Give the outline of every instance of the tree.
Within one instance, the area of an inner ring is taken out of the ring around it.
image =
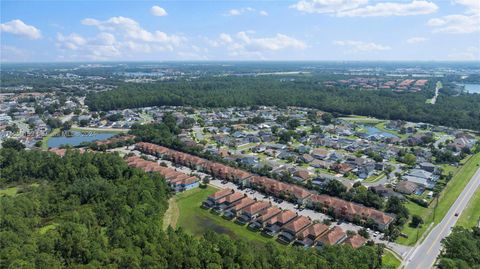
[[[25,145],[19,141],[14,139],[7,139],[2,142],[2,147],[4,148],[8,148],[13,149],[17,151],[19,151],[25,148]]]
[[[332,114],[327,112],[323,114],[322,115],[321,117],[325,124],[328,124],[332,123],[334,118]]]
[[[389,198],[387,202],[385,211],[389,213],[393,213],[397,215],[397,221],[404,221],[409,218],[409,214],[408,209],[404,206],[402,202],[398,197],[394,196],[393,196]]]
[[[291,130],[295,130],[299,125],[300,127],[300,123],[299,119],[292,119],[287,122],[287,128]]]
[[[408,165],[411,166],[413,166],[416,162],[416,156],[410,153],[407,153],[403,158],[403,162]]]
[[[362,229],[358,230],[358,234],[365,238],[365,239],[369,239],[370,237],[370,236],[366,228],[360,228]]]
[[[423,220],[421,216],[417,215],[413,215],[412,218],[410,225],[412,227],[416,228],[421,224],[423,223]]]
[[[17,124],[13,123],[15,124],[9,125],[4,129],[7,131],[11,131],[13,133],[18,133],[20,130]]]

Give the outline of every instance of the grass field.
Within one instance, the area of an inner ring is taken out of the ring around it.
[[[69,130],[72,131],[82,132],[89,133],[113,133],[115,134],[124,133],[127,131],[120,129],[121,130],[113,129],[96,128],[84,127],[73,127]]]
[[[352,121],[367,124],[374,124],[384,121],[382,120],[368,117],[364,116],[350,115],[352,116],[344,117],[340,117],[340,119],[348,121]]]
[[[425,222],[418,230],[419,239],[431,223],[436,224],[441,221],[467,184],[478,168],[477,164],[480,164],[480,152],[468,158],[460,168],[454,171],[454,175],[440,195],[436,209],[434,214],[435,201],[428,208],[424,208],[409,201],[406,205],[409,210],[411,215],[416,214],[422,216]],[[399,237],[396,242],[405,245],[414,245],[417,240],[417,229],[409,227],[409,221],[404,226],[401,232],[407,234],[408,238]]]
[[[461,226],[467,228],[473,227],[477,225],[480,218],[480,189],[477,189],[474,195],[470,201],[467,207],[462,213],[456,225]]]
[[[226,220],[219,216],[213,214],[208,210],[200,208],[201,203],[211,194],[218,190],[210,186],[205,189],[197,188],[180,194],[175,199],[179,213],[177,218],[174,213],[169,216],[168,223],[176,223],[176,226],[171,227],[180,227],[192,234],[199,236],[203,235],[207,230],[212,230],[218,233],[225,234],[235,239],[240,238],[251,241],[257,244],[260,243],[275,242],[273,239],[267,238],[260,235],[260,233],[255,233],[247,229],[246,226],[240,226],[231,221]]]
[[[10,188],[0,189],[0,196],[14,196],[16,195],[18,191],[18,187],[8,187]]]
[[[48,140],[52,137],[60,132],[60,128],[55,128],[57,129],[54,129],[46,136],[42,139],[42,143],[41,148],[45,150],[49,149],[48,148]]]
[[[378,181],[384,177],[385,175],[386,177],[385,173],[382,173],[378,175],[373,175],[369,177],[362,181],[362,182],[367,183],[374,183]]]
[[[389,251],[385,250],[385,254],[382,257],[382,262],[383,268],[397,268],[400,266],[401,262]]]

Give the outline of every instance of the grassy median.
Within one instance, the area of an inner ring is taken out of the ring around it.
[[[480,189],[477,189],[474,195],[470,201],[467,207],[462,213],[456,225],[461,226],[466,228],[470,228],[478,225],[478,224],[480,220]]]
[[[453,204],[459,196],[467,184],[479,167],[480,161],[480,153],[474,154],[476,155],[471,156],[464,161],[462,166],[454,171],[454,176],[448,183],[445,188],[441,193],[438,199],[438,204],[435,209],[436,202],[434,200],[428,208],[424,208],[409,201],[406,205],[410,212],[410,215],[420,215],[424,220],[424,224],[419,229],[411,228],[408,224],[410,220],[405,224],[401,232],[409,236],[407,238],[399,237],[395,242],[406,245],[414,245],[417,241],[417,233],[419,238],[421,237],[431,223],[436,224],[440,222],[444,217]]]

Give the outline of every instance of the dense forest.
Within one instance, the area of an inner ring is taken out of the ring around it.
[[[80,153],[69,150],[63,158],[48,152],[30,151],[6,145],[0,152],[0,188],[17,187],[19,193],[9,196],[0,196],[0,268],[231,268],[381,268],[381,257],[383,250],[381,246],[365,246],[357,250],[344,246],[327,247],[320,251],[270,245],[252,245],[242,240],[233,240],[225,235],[209,233],[200,238],[193,237],[180,230],[162,230],[162,220],[170,194],[164,180],[159,176],[128,167],[118,155],[103,153]]]
[[[161,105],[208,107],[221,107],[263,105],[286,107],[293,106],[310,107],[332,112],[348,115],[352,114],[370,116],[386,119],[398,119],[419,122],[426,122],[439,125],[480,130],[480,95],[468,94],[452,96],[446,90],[446,94],[440,94],[435,105],[426,104],[425,101],[433,96],[433,90],[427,90],[417,93],[398,93],[387,90],[377,90],[373,91],[326,88],[320,83],[314,80],[308,81],[287,81],[276,79],[272,77],[224,77],[218,78],[199,79],[192,81],[181,81],[144,84],[125,84],[115,90],[87,94],[86,104],[93,110],[108,110]]]
[[[468,269],[479,268],[480,264],[480,228],[476,227],[471,229],[467,229],[460,227],[456,227],[448,237],[442,240],[442,243],[444,247],[444,252],[440,257],[439,268],[444,269]]]

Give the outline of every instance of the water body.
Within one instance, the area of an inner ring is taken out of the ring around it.
[[[388,138],[396,138],[397,136],[393,134],[386,132],[383,131],[373,126],[366,126],[362,127],[366,130],[367,135],[372,136],[376,136]]]
[[[97,140],[104,140],[109,138],[115,135],[114,133],[104,133],[82,132],[84,133],[74,131],[73,133],[72,131],[72,136],[65,136],[67,135],[63,134],[60,136],[55,136],[49,139],[48,142],[48,147],[58,147],[62,145],[67,145],[76,146],[82,143],[83,142],[91,142]]]
[[[480,84],[468,83],[463,84],[459,83],[456,84],[465,88],[465,92],[472,93],[479,93],[480,95]]]

